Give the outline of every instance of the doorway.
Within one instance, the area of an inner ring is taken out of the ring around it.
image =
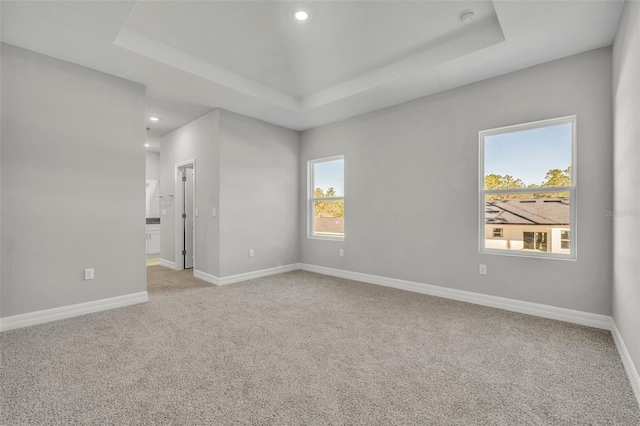
[[[196,182],[195,175],[195,160],[190,160],[176,165],[176,227],[176,266],[178,270],[191,269],[195,268],[195,238],[196,226],[195,219],[196,215],[195,202],[195,186]]]

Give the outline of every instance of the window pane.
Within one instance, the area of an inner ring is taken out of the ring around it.
[[[572,150],[572,123],[564,123],[555,125],[487,136],[484,139],[484,183],[485,189],[495,189],[534,188],[548,186],[571,186]]]
[[[563,231],[561,231],[561,237],[560,235],[561,241],[561,248],[565,249],[569,249],[570,247],[570,235],[569,231],[565,230]]]
[[[532,232],[524,232],[523,235],[523,248],[529,250],[533,250],[535,245],[534,233]]]
[[[556,193],[528,193],[526,194],[490,194],[485,196],[485,248],[521,251],[528,251],[570,254],[570,247],[568,239],[570,225],[570,200],[568,192],[562,196],[556,196]],[[495,231],[497,225],[503,230],[501,238],[497,237]]]
[[[344,200],[335,200],[333,201],[315,201],[314,204],[315,215],[314,222],[314,235],[319,236],[344,236]]]
[[[328,197],[344,197],[344,159],[343,159],[320,162],[313,164],[314,188],[313,198]]]

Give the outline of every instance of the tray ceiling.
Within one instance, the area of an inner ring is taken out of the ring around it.
[[[303,130],[448,89],[611,44],[622,8],[621,1],[319,1],[300,2],[284,1],[74,1],[0,1],[1,41],[147,85],[150,110],[161,111],[163,116],[151,133],[158,137],[216,107],[223,108],[297,130]],[[474,21],[463,25],[459,15],[469,9],[475,13]],[[297,22],[292,15],[301,8],[310,14],[308,21]]]

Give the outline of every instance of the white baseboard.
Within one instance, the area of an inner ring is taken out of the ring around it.
[[[621,359],[628,376],[632,389],[640,407],[640,377],[626,346],[619,330],[613,318],[611,321],[611,333]]]
[[[384,286],[450,299],[496,308],[557,320],[603,329],[610,330],[611,316],[590,313],[574,310],[495,296],[425,284],[421,283],[385,277],[337,269],[307,264],[300,264],[300,269],[307,271]]]
[[[290,264],[281,266],[243,273],[224,277],[218,277],[198,270],[194,270],[194,277],[201,279],[208,282],[219,286],[231,284],[278,274],[297,270],[301,269],[299,264]]]
[[[265,269],[229,276],[220,278],[219,285],[225,285],[259,278],[278,274],[297,270],[301,269],[299,264],[291,264],[289,265],[284,265],[276,267]]]
[[[215,285],[219,285],[220,278],[216,276],[209,274],[199,270],[194,269],[193,271],[193,275],[194,277],[205,281]]]
[[[160,258],[159,261],[159,265],[175,270],[176,270],[176,263],[172,261],[169,261],[165,259]]]
[[[147,302],[149,294],[145,291],[137,293],[66,306],[38,311],[2,318],[0,320],[0,331],[4,331],[45,323],[78,316],[101,311],[111,309]]]

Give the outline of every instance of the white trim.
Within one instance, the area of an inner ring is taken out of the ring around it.
[[[193,271],[193,275],[194,277],[215,285],[219,285],[220,279],[219,277],[194,269]]]
[[[629,352],[628,351],[621,334],[615,322],[612,317],[611,322],[611,333],[615,344],[630,382],[634,394],[640,407],[640,377]]]
[[[66,306],[27,313],[8,317],[0,319],[0,331],[5,331],[69,318],[111,309],[142,303],[148,302],[148,293],[145,291],[126,295],[109,298]]]
[[[177,270],[176,267],[176,263],[173,261],[171,261],[161,258],[159,260],[159,265],[175,270]]]
[[[526,314],[608,330],[610,329],[611,317],[604,315],[597,314],[523,301],[461,290],[448,288],[415,282],[379,276],[307,264],[301,264],[300,269],[311,272],[364,282],[379,285],[455,300]]]
[[[215,285],[220,286],[236,283],[269,276],[287,272],[295,271],[301,269],[300,264],[289,264],[260,270],[223,277],[219,277],[194,269],[194,277],[201,279]]]
[[[297,270],[301,269],[299,264],[290,264],[250,272],[238,274],[220,278],[220,283],[217,285],[225,285],[259,278],[278,274]]]

